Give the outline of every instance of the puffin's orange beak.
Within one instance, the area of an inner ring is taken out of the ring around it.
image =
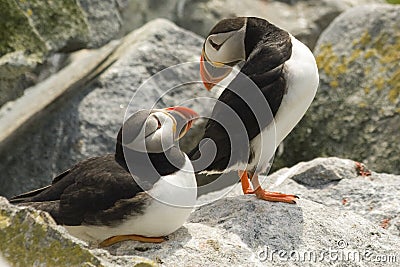
[[[189,108],[181,106],[177,106],[173,107],[164,108],[169,114],[173,116],[176,122],[176,131],[179,133],[178,138],[179,139],[183,137],[191,127],[193,123],[199,116],[196,112]]]
[[[203,48],[201,55],[200,62],[200,73],[203,83],[207,90],[211,90],[215,84],[216,84],[225,78],[231,72],[232,68],[223,64],[223,63],[209,61],[206,56]]]

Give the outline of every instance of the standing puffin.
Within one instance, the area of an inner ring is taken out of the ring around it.
[[[271,192],[262,189],[259,182],[258,175],[266,170],[272,159],[277,147],[301,119],[310,105],[316,93],[319,81],[317,65],[312,52],[302,43],[286,31],[279,28],[264,19],[253,17],[239,17],[222,20],[215,25],[204,42],[200,65],[200,73],[205,87],[210,91],[216,83],[224,79],[231,71],[233,66],[241,67],[239,73],[223,91],[214,107],[211,117],[208,121],[202,141],[189,155],[194,165],[196,173],[222,173],[234,170],[238,171],[241,180],[243,192],[247,194],[255,194],[258,198],[270,201],[296,203],[297,196]],[[245,131],[247,146],[242,145],[238,133],[234,130],[241,126],[234,122],[229,110],[234,112]],[[209,165],[200,167],[198,163],[211,147],[212,142],[216,151]],[[252,188],[248,180],[252,181]]]
[[[189,108],[181,107],[172,107],[164,109],[141,110],[133,114],[125,121],[118,134],[115,153],[87,159],[78,163],[70,169],[56,177],[49,186],[14,197],[9,202],[23,206],[29,206],[49,212],[58,224],[63,225],[72,235],[89,242],[100,242],[100,246],[108,246],[124,240],[135,240],[145,242],[164,242],[164,237],[181,227],[188,217],[195,204],[197,195],[196,181],[192,165],[187,155],[180,151],[177,145],[177,140],[187,132],[197,114]]]

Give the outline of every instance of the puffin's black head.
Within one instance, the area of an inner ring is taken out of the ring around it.
[[[122,144],[123,146],[135,151],[150,153],[160,153],[174,146],[179,139],[184,136],[191,126],[193,121],[198,117],[198,114],[189,108],[177,106],[163,109],[144,110],[140,110],[131,115],[124,123],[118,134],[117,146]]]

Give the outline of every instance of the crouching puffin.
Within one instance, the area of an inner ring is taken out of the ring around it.
[[[108,246],[124,240],[133,240],[158,243],[164,241],[165,237],[181,227],[188,217],[195,204],[197,195],[196,181],[192,165],[187,155],[180,151],[177,145],[177,140],[187,132],[197,114],[189,108],[181,107],[172,107],[164,109],[141,110],[133,114],[125,121],[118,134],[115,153],[87,159],[78,163],[70,169],[56,177],[49,186],[13,197],[9,202],[23,206],[29,206],[49,212],[58,224],[63,225],[72,235],[89,242],[98,242],[101,247]]]
[[[312,53],[308,48],[289,33],[275,26],[264,19],[253,17],[238,17],[222,20],[213,27],[204,43],[200,63],[200,73],[205,87],[210,91],[216,83],[224,79],[231,71],[233,66],[240,66],[240,72],[223,91],[214,107],[211,117],[208,121],[203,138],[207,142],[201,142],[189,155],[194,165],[196,173],[221,173],[233,170],[238,171],[242,185],[243,193],[248,194],[254,194],[261,199],[278,202],[295,203],[297,196],[263,190],[260,185],[258,175],[266,170],[272,159],[277,147],[301,119],[310,105],[316,93],[319,81],[317,66]],[[234,111],[245,129],[245,133],[248,143],[246,147],[238,145],[237,131],[231,129],[228,134],[226,127],[233,129],[241,126],[233,123],[233,116],[229,115],[228,109]],[[196,163],[208,151],[209,139],[216,146],[216,152],[212,161],[205,167],[198,167]],[[247,154],[237,151],[249,149]],[[252,186],[248,183],[250,178]]]

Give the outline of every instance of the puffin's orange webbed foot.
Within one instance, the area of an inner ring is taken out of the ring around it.
[[[148,237],[137,235],[118,235],[109,238],[103,241],[99,244],[99,247],[105,247],[110,246],[119,242],[130,240],[148,243],[160,243],[165,241],[168,240],[167,237]]]
[[[296,204],[296,199],[300,198],[296,195],[284,194],[276,192],[269,192],[265,190],[260,187],[258,187],[254,192],[259,199],[262,199],[268,201],[277,202],[281,202],[293,204]]]
[[[253,194],[254,192],[250,184],[249,179],[247,172],[248,171],[238,171],[239,176],[240,176],[242,188],[243,193],[246,194]]]

